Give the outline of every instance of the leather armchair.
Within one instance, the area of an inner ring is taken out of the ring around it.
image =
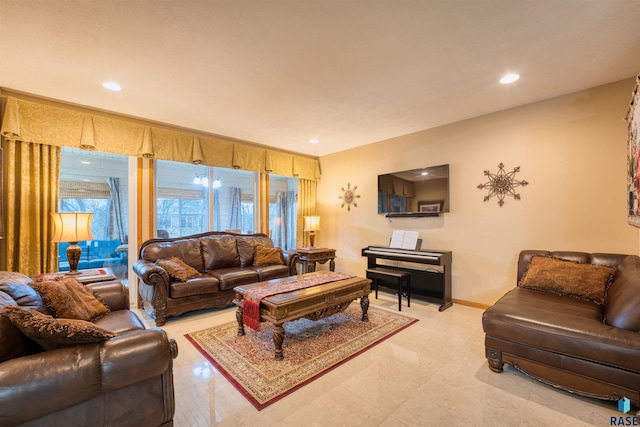
[[[75,345],[43,352],[17,331],[6,317],[0,315],[0,426],[172,426],[175,407],[173,384],[172,361],[177,355],[177,344],[160,329],[146,329],[136,314],[129,310],[128,289],[118,282],[88,285],[110,308],[111,312],[95,321],[96,325],[117,333],[117,337],[98,343]],[[38,294],[25,283],[16,283],[0,278],[0,308],[9,304],[40,308],[43,313],[47,311]],[[17,355],[15,350],[8,351],[7,346],[20,349]]]

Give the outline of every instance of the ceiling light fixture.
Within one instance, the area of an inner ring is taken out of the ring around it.
[[[114,82],[105,82],[104,84],[103,82],[103,87],[109,90],[114,91],[121,91],[121,86]]]
[[[318,143],[319,141],[318,139],[312,138],[314,139],[310,139],[309,142],[309,143],[314,144]]]
[[[500,83],[503,84],[507,84],[512,83],[518,80],[520,77],[518,74],[514,73],[510,73],[505,75],[500,79]]]

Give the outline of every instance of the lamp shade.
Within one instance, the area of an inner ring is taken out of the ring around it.
[[[304,219],[304,231],[317,231],[321,230],[320,225],[320,217],[318,216],[305,216]]]
[[[56,212],[51,214],[54,224],[52,240],[54,242],[76,242],[84,240],[92,240],[93,236],[91,230],[91,225],[93,213],[66,213]]]

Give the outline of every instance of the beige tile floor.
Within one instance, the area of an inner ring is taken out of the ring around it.
[[[413,299],[411,308],[403,307],[402,313],[418,318],[419,322],[263,410],[259,412],[186,341],[184,334],[218,324],[235,320],[234,308],[201,311],[170,319],[163,328],[178,342],[179,354],[174,363],[174,376],[176,403],[175,426],[280,426],[349,426],[585,426],[610,426],[612,417],[622,416],[615,403],[585,398],[551,388],[509,368],[502,374],[491,373],[486,364],[481,323],[482,310],[457,304],[440,314],[436,305]],[[397,311],[397,301],[392,295],[381,293],[378,300],[371,298],[372,304]],[[150,324],[154,324],[148,316],[140,314]]]

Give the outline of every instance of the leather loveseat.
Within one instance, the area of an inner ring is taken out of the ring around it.
[[[224,232],[208,232],[189,236],[148,240],[140,246],[138,259],[133,266],[133,271],[141,278],[139,288],[144,309],[155,319],[156,325],[160,326],[164,324],[168,316],[175,316],[190,311],[211,308],[223,308],[231,305],[234,297],[233,287],[251,283],[297,275],[298,252],[281,251],[273,246],[272,240],[266,234],[240,234]],[[176,258],[189,268],[195,270],[193,275],[180,279],[172,275],[160,262]],[[258,250],[277,250],[282,254],[278,262],[263,264],[259,262],[256,255]]]
[[[518,263],[518,286],[508,292],[484,312],[482,320],[485,334],[485,348],[490,370],[502,373],[504,363],[510,364],[534,378],[560,389],[599,399],[616,400],[626,397],[637,407],[640,402],[640,270],[640,257],[634,255],[570,252],[526,251],[520,253]],[[606,278],[606,267],[612,267],[612,274],[609,280],[595,286],[591,279],[597,272],[565,274],[555,268],[546,268],[540,261],[557,263],[557,260],[569,260],[569,270],[594,268]],[[570,291],[559,288],[572,281],[577,287]],[[596,288],[599,293],[590,293]]]
[[[172,361],[177,355],[177,347],[174,340],[169,338],[163,330],[155,328],[146,329],[136,314],[129,310],[128,290],[119,282],[97,283],[86,286],[110,308],[110,312],[89,323],[112,332],[117,336],[100,342],[90,343],[78,343],[77,334],[59,340],[73,339],[76,344],[46,350],[22,333],[6,315],[9,309],[50,314],[49,309],[38,292],[30,285],[31,279],[18,273],[1,272],[0,278],[0,321],[0,426],[165,426],[172,426],[175,407],[173,384]],[[46,319],[52,318],[35,313]]]

